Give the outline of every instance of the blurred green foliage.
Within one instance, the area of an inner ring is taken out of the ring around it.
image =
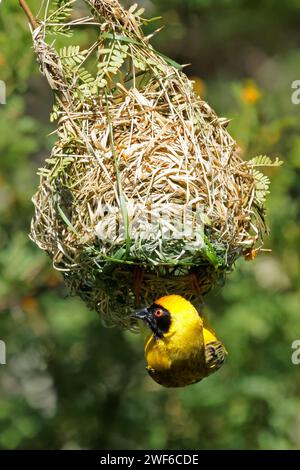
[[[270,169],[272,191],[268,203],[268,222],[272,231],[264,247],[272,249],[251,262],[240,261],[223,289],[210,294],[207,300],[207,314],[229,351],[227,363],[217,374],[198,384],[181,390],[165,390],[153,383],[144,370],[142,343],[139,337],[116,329],[105,329],[95,314],[86,310],[82,302],[68,297],[60,277],[52,268],[48,259],[27,237],[33,209],[30,199],[38,184],[36,168],[49,153],[53,139],[46,136],[52,129],[49,122],[52,97],[36,65],[26,21],[16,2],[2,2],[0,6],[0,78],[7,84],[7,104],[0,106],[0,316],[0,338],[7,343],[7,365],[0,365],[0,448],[14,449],[91,448],[161,449],[182,448],[294,449],[300,447],[300,368],[291,362],[291,342],[300,338],[299,257],[300,239],[299,218],[300,136],[299,131],[300,107],[291,103],[291,81],[299,79],[300,1],[194,0],[144,0],[150,16],[163,14],[166,29],[154,39],[155,46],[181,63],[193,63],[185,69],[189,75],[197,77],[195,86],[219,114],[232,118],[230,128],[246,158],[261,154],[277,156],[286,163],[281,169]],[[88,40],[82,32],[82,42]]]

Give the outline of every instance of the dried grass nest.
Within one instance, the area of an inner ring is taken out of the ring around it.
[[[41,68],[56,96],[52,117],[57,121],[57,141],[40,174],[40,185],[33,199],[35,210],[31,228],[31,239],[51,256],[54,268],[62,272],[68,286],[108,323],[129,326],[126,316],[139,305],[146,304],[163,294],[176,293],[197,301],[214,285],[221,282],[238,257],[249,254],[262,246],[262,234],[266,227],[264,221],[264,200],[269,180],[255,169],[256,165],[271,165],[267,156],[247,162],[239,156],[236,143],[226,129],[228,121],[217,116],[207,103],[195,95],[191,82],[176,63],[155,50],[142,32],[143,12],[135,5],[127,11],[115,0],[86,0],[90,13],[79,18],[72,15],[73,1],[52,0],[52,7],[41,12],[32,28],[34,45]],[[75,45],[56,50],[52,35],[71,35],[79,26],[90,27],[97,37],[88,49],[83,50]]]

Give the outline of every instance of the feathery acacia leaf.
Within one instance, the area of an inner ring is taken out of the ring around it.
[[[255,167],[260,167],[258,166],[267,167],[277,167],[282,165],[283,163],[278,157],[273,161],[272,162],[271,158],[265,155],[260,155],[258,156],[257,156],[248,161],[248,165],[249,164]]]

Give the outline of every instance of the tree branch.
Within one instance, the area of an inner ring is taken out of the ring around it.
[[[26,0],[19,0],[19,3],[21,7],[24,11],[29,21],[29,22],[33,29],[35,29],[39,26],[38,25],[36,18],[35,18],[26,2]]]

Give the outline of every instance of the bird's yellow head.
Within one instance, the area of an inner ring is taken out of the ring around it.
[[[203,324],[202,320],[194,306],[189,301],[178,295],[169,295],[158,299],[149,307],[133,314],[133,317],[141,319],[146,323],[151,330],[155,339],[169,336],[176,332],[184,333],[185,330],[190,331],[196,326],[197,331]]]

